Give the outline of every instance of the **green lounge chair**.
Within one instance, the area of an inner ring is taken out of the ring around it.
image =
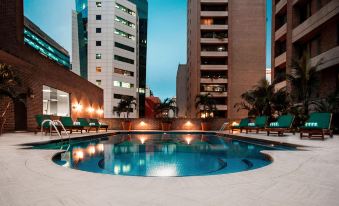
[[[105,130],[106,130],[106,133],[108,129],[108,125],[106,124],[101,123],[97,120],[99,119],[90,118],[92,119],[89,119],[89,123],[92,123],[96,125],[94,126],[98,126],[100,130],[101,128]]]
[[[49,120],[47,119],[53,120],[51,116],[52,115],[37,114],[39,115],[35,115],[35,119],[37,124],[36,130],[35,128],[34,133],[36,134],[41,131],[41,125],[44,120]],[[50,125],[50,124],[46,122],[46,124],[45,122],[42,129],[44,133],[45,131],[45,135],[46,134],[51,131],[52,132],[53,130],[53,127],[52,129],[52,130],[51,130]],[[59,132],[63,129],[59,126],[56,126],[56,127]]]
[[[248,126],[249,120],[248,118],[243,118],[245,119],[241,119],[240,123],[238,124],[240,125],[234,126],[231,127],[231,132],[233,133],[234,130],[240,130],[240,134],[244,128]]]
[[[259,130],[264,130],[267,123],[268,117],[266,116],[260,116],[256,117],[256,118],[254,123],[248,123],[248,125],[249,126],[245,127],[246,133],[248,133],[248,131],[256,130],[256,133],[259,133]]]
[[[292,128],[293,123],[295,118],[294,115],[288,114],[287,115],[283,115],[278,118],[277,122],[274,122],[270,123],[270,125],[266,127],[267,135],[268,136],[272,133],[274,132],[278,134],[278,136],[282,136],[283,134],[287,132],[293,132],[291,133],[295,134],[295,132]]]
[[[93,129],[97,132],[98,132],[99,128],[99,126],[93,125],[95,124],[89,122],[86,118],[77,118],[77,122],[79,122],[81,127],[82,125],[87,131],[88,132]]]
[[[73,130],[79,131],[79,129],[82,134],[82,130],[87,130],[83,128],[85,127],[81,125],[82,124],[77,125],[74,123],[71,117],[60,117],[60,120],[61,122],[64,126],[66,130],[70,130],[69,131],[72,135]]]
[[[304,138],[304,133],[308,134],[307,137],[311,138],[312,136],[321,137],[323,141],[327,133],[331,138],[333,137],[333,133],[331,129],[330,129],[332,117],[332,113],[312,113],[309,118],[305,124],[305,125],[300,128],[300,139]]]

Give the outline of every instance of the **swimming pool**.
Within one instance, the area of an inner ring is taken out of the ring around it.
[[[266,145],[223,137],[218,136],[212,133],[127,133],[112,136],[83,141],[73,142],[68,152],[57,155],[53,158],[54,162],[62,166],[74,169],[97,173],[101,173],[115,175],[138,176],[148,176],[152,177],[169,176],[181,177],[184,176],[193,176],[214,175],[231,173],[252,170],[269,165],[271,161],[269,157],[261,153],[262,150],[284,150],[293,148]],[[42,149],[53,149],[60,148],[60,143],[54,143],[34,147]]]

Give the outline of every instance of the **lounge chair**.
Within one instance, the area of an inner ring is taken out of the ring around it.
[[[244,118],[243,120],[242,118],[239,124],[239,125],[232,126],[231,129],[232,134],[234,130],[240,130],[240,134],[244,128],[248,126],[249,120],[248,118]]]
[[[35,119],[37,124],[36,130],[35,128],[34,133],[36,134],[41,131],[41,125],[44,120],[48,120],[48,119],[52,120],[52,119],[51,115],[37,114],[39,115],[35,115]],[[47,121],[43,126],[42,131],[45,132],[46,135],[48,132],[53,131],[53,127],[51,131],[50,124]],[[63,129],[59,126],[56,126],[56,127],[59,132]]]
[[[302,135],[305,133],[309,135],[305,135],[310,138],[313,136],[320,137],[324,140],[326,134],[330,136],[332,139],[333,135],[333,131],[330,128],[331,125],[332,115],[331,113],[312,113],[309,118],[305,124],[305,125],[300,128],[300,139],[306,136]]]
[[[264,130],[267,123],[268,117],[266,116],[260,116],[256,117],[256,118],[254,123],[248,123],[248,125],[249,126],[245,127],[246,133],[248,133],[248,131],[256,130],[256,133],[259,133],[259,130]]]
[[[106,133],[108,129],[108,125],[103,123],[101,123],[97,120],[99,119],[94,119],[93,118],[89,119],[89,121],[90,125],[92,123],[96,124],[94,125],[99,127],[99,129],[103,128],[102,129],[106,130]]]
[[[86,118],[77,118],[77,122],[79,122],[81,127],[82,125],[87,131],[88,132],[93,129],[97,132],[98,132],[99,128],[100,127],[94,124],[89,122]]]
[[[82,134],[82,130],[83,130],[87,131],[86,130],[80,123],[80,121],[78,125],[77,122],[73,122],[72,118],[70,117],[60,117],[60,120],[63,125],[64,125],[65,129],[69,131],[72,135],[73,130],[79,131],[79,129]]]
[[[278,118],[277,122],[271,122],[269,126],[267,126],[265,130],[267,131],[267,136],[274,132],[278,134],[278,136],[282,136],[283,134],[287,132],[293,132],[291,133],[295,134],[295,132],[292,128],[293,123],[295,118],[294,115],[288,114],[287,115],[283,115]]]

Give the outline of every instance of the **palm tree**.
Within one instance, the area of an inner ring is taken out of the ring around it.
[[[195,101],[195,106],[199,111],[200,116],[205,118],[202,119],[208,119],[212,117],[213,117],[213,113],[216,109],[216,103],[214,99],[211,97],[213,97],[209,92],[208,94],[200,95],[202,94],[197,95]],[[201,108],[202,106],[202,110]]]
[[[20,78],[18,76],[15,72],[14,68],[6,64],[0,64],[0,99],[5,99],[7,96],[9,99],[6,104],[4,111],[2,111],[0,118],[0,134],[1,136],[6,120],[6,114],[12,103],[16,101],[24,101],[23,96],[27,95],[23,91],[23,90]]]
[[[123,96],[119,103],[117,107],[113,109],[113,112],[117,114],[120,117],[122,113],[125,113],[124,119],[125,118],[127,122],[127,120],[129,117],[129,115],[132,111],[133,113],[133,106],[135,107],[137,106],[136,99],[136,98],[129,96]]]
[[[247,91],[241,95],[243,101],[235,104],[234,107],[237,108],[237,111],[243,110],[247,110],[249,116],[255,116],[266,115],[271,117],[273,112],[276,111],[279,113],[283,113],[286,112],[289,106],[289,101],[288,94],[285,88],[280,89],[275,92],[274,83],[270,84],[266,79],[261,79],[258,83],[252,90]]]
[[[336,89],[338,90],[334,92],[325,98],[317,101],[311,101],[311,104],[314,105],[314,110],[318,112],[326,112],[335,113],[339,113],[339,89]]]
[[[169,115],[171,110],[173,112],[175,116],[177,116],[178,108],[177,108],[175,99],[171,98],[166,98],[166,99],[162,101],[155,106],[156,116],[156,117],[161,118],[164,120],[165,120],[169,121],[170,117]]]
[[[317,67],[321,64],[321,60],[314,66],[312,66],[308,55],[304,54],[299,60],[294,60],[292,63],[291,73],[286,75],[287,79],[290,83],[292,88],[291,96],[295,103],[301,103],[303,115],[307,116],[309,113],[309,108],[311,101],[311,99],[315,94],[319,86],[320,81],[319,76],[317,72]]]

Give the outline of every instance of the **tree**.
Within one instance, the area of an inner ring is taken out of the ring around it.
[[[275,91],[274,83],[270,84],[266,79],[261,79],[258,83],[252,90],[247,91],[240,95],[243,101],[235,104],[234,107],[237,108],[237,111],[243,110],[247,110],[249,116],[258,116],[265,115],[271,117],[275,111],[281,114],[286,112],[289,106],[289,96],[287,92],[286,93],[286,88],[278,89],[280,90]]]
[[[113,109],[113,112],[117,114],[120,117],[122,113],[126,113],[125,114],[124,118],[128,119],[131,112],[133,112],[133,106],[135,107],[137,106],[136,99],[136,98],[129,96],[123,96],[119,103],[117,107]]]
[[[166,98],[166,99],[162,101],[155,106],[156,117],[161,118],[164,120],[165,120],[169,121],[170,117],[169,114],[171,110],[173,112],[175,116],[177,116],[178,108],[176,107],[176,103],[175,99],[170,98]]]
[[[326,112],[335,113],[339,113],[339,89],[337,89],[337,90],[325,98],[323,99],[317,100],[313,100],[310,104],[314,106],[314,110],[318,112]]]
[[[195,106],[199,111],[200,117],[203,117],[204,119],[208,119],[212,117],[213,117],[213,112],[216,111],[216,103],[214,99],[211,97],[213,97],[209,92],[208,94],[202,95],[201,94],[196,96],[195,102]],[[202,110],[201,108],[202,106]]]
[[[5,99],[7,96],[9,99],[5,105],[6,105],[4,111],[1,112],[0,123],[0,135],[2,134],[4,126],[6,122],[6,115],[12,103],[16,101],[24,101],[24,98],[23,98],[26,94],[23,90],[22,84],[20,79],[16,73],[13,67],[6,64],[0,64],[0,99]]]
[[[290,83],[292,88],[291,93],[291,97],[295,103],[301,103],[301,111],[305,117],[309,114],[309,107],[311,102],[311,98],[315,95],[320,83],[319,76],[317,72],[317,67],[321,64],[321,60],[314,66],[312,66],[308,55],[304,54],[299,60],[293,60],[291,68],[291,73],[286,75],[287,79]]]

